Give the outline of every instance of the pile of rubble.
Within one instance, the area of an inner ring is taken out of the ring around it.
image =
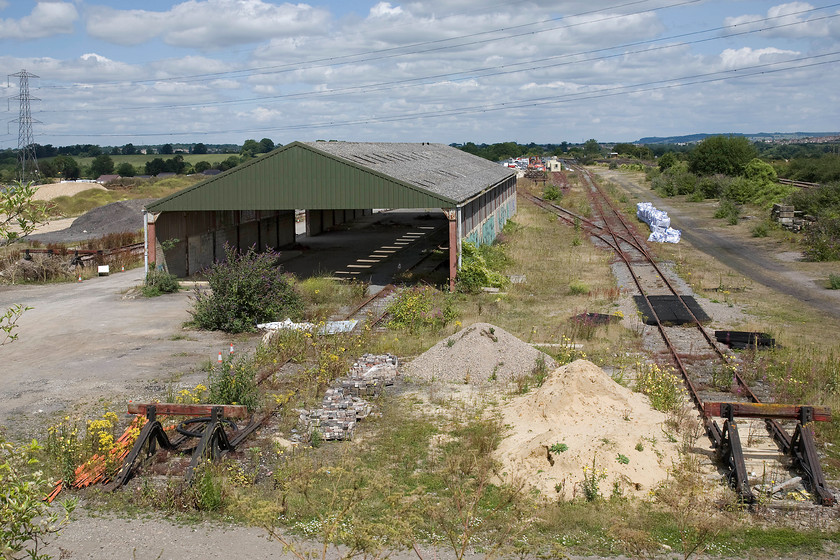
[[[352,365],[347,376],[337,379],[326,392],[319,409],[301,410],[299,418],[300,433],[305,434],[310,438],[317,431],[322,440],[352,440],[357,422],[372,414],[373,406],[362,397],[376,397],[388,386],[392,385],[398,373],[398,361],[396,356],[389,354],[377,355],[365,354]]]

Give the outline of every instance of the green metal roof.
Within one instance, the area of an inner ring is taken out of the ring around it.
[[[294,142],[253,160],[147,205],[150,212],[177,211],[309,209],[420,208],[452,208],[471,196],[507,179],[509,171],[489,162],[448,146],[423,144],[396,144],[393,153],[410,154],[415,161],[424,152],[426,161],[452,176],[449,185],[424,181],[422,185],[410,183],[410,176],[400,177],[381,171],[348,158],[345,152],[356,146],[359,153],[369,151],[369,146],[379,146],[379,151],[388,144],[342,143],[344,150],[341,154],[321,148],[323,143],[308,143]],[[481,185],[469,185],[468,192],[464,192],[464,184],[472,182],[457,171],[467,163],[485,171]],[[447,172],[454,165],[455,174]]]

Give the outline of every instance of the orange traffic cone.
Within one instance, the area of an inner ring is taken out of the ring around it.
[[[82,277],[80,273],[78,276],[78,282],[81,283],[82,281]]]
[[[234,351],[234,348],[232,343],[230,344],[229,353],[231,355],[233,355]]]
[[[222,354],[221,350],[218,355],[218,363],[222,363],[223,361]]]

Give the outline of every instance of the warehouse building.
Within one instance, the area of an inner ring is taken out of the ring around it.
[[[295,142],[148,205],[145,210],[147,262],[183,277],[192,275],[223,257],[225,244],[244,250],[252,246],[280,249],[295,242],[295,210],[305,210],[306,236],[315,236],[335,226],[372,213],[376,209],[397,209],[442,210],[449,223],[449,278],[452,286],[460,260],[462,240],[480,244],[492,243],[506,222],[516,211],[516,177],[512,170],[444,144],[413,143]]]

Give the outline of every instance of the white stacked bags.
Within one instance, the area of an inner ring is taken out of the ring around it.
[[[642,221],[648,224],[651,230],[651,234],[647,241],[660,242],[677,243],[680,241],[681,231],[670,227],[670,219],[666,212],[657,209],[649,202],[637,203],[637,217]]]

